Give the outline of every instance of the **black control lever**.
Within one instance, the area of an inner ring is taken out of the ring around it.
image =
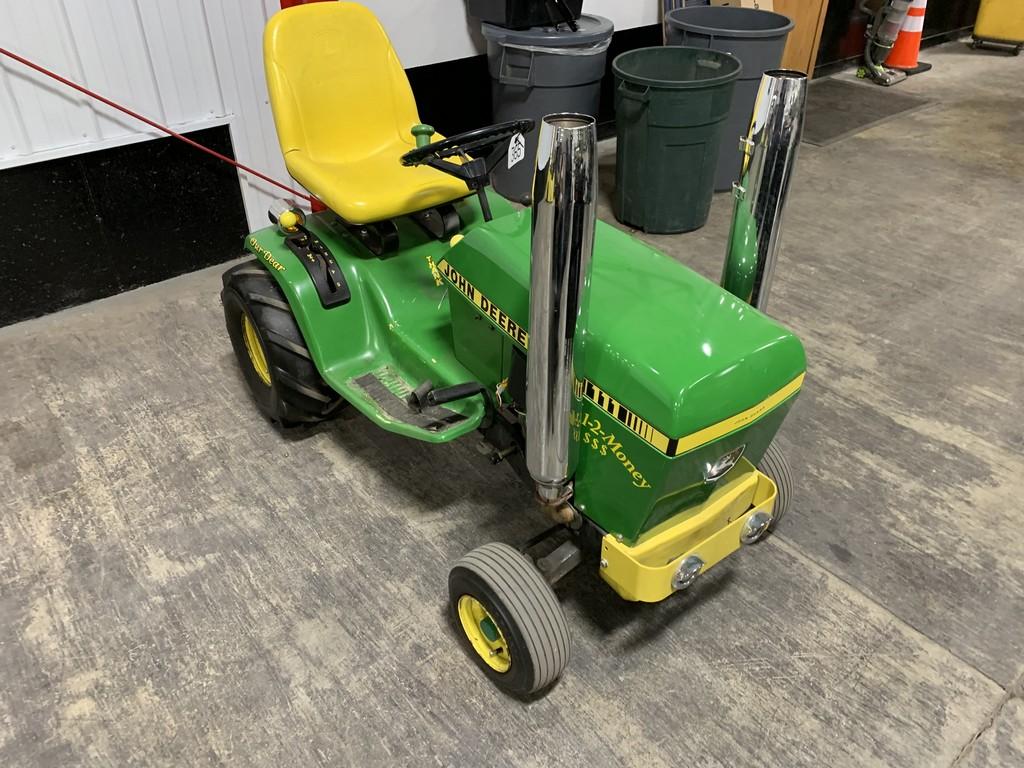
[[[325,243],[303,225],[297,224],[295,233],[286,236],[285,244],[299,259],[308,272],[324,308],[330,308],[347,303],[351,300],[351,291],[338,264]]]
[[[479,382],[470,382],[434,389],[431,380],[426,380],[408,395],[406,400],[410,407],[417,411],[430,407],[459,400],[479,394],[487,394],[485,389]]]

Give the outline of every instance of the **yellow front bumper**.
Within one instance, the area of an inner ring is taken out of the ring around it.
[[[758,512],[772,513],[777,492],[774,482],[744,459],[737,466],[702,505],[673,517],[645,534],[635,545],[629,546],[610,534],[603,536],[600,574],[622,598],[632,601],[655,602],[663,600],[675,591],[672,585],[673,578],[683,561],[693,554],[703,561],[702,573],[741,547],[741,534],[749,517]]]

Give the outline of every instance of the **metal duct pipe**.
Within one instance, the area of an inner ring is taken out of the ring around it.
[[[529,344],[527,366],[526,462],[542,503],[555,506],[569,496],[569,421],[574,375],[574,343],[583,292],[589,281],[596,217],[597,180],[596,163],[596,130],[594,117],[577,114],[552,114],[543,119],[540,129],[533,192]]]
[[[734,211],[722,283],[725,289],[763,311],[766,307],[772,282],[779,245],[782,220],[793,169],[802,135],[807,92],[807,78],[804,73],[790,70],[767,71],[762,78],[748,137],[741,141],[744,157],[740,180],[734,184]]]

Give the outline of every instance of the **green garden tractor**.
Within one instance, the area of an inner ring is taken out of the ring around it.
[[[448,576],[453,626],[470,655],[500,688],[517,695],[530,695],[553,685],[569,660],[569,630],[551,585],[581,563],[591,567],[623,600],[657,602],[685,589],[724,557],[767,536],[787,509],[791,483],[787,466],[772,442],[803,383],[806,357],[798,338],[761,312],[772,273],[778,225],[802,118],[803,77],[789,72],[768,76],[748,139],[722,288],[613,227],[596,221],[596,133],[592,117],[554,114],[542,120],[531,209],[518,210],[485,189],[494,163],[523,161],[519,138],[533,127],[531,120],[503,123],[445,139],[420,122],[408,81],[377,19],[354,2],[301,5],[275,14],[264,35],[266,73],[278,135],[289,171],[327,207],[308,216],[288,202],[271,209],[271,226],[247,236],[246,247],[256,257],[224,273],[222,299],[229,334],[250,391],[262,412],[280,426],[320,422],[351,407],[383,429],[433,444],[482,435],[494,462],[507,461],[531,484],[553,527],[519,547],[490,542],[456,562]]]

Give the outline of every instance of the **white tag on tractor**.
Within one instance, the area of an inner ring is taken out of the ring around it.
[[[507,158],[508,162],[508,169],[512,168],[524,159],[526,155],[525,138],[522,133],[516,133],[511,139],[509,143]]]

